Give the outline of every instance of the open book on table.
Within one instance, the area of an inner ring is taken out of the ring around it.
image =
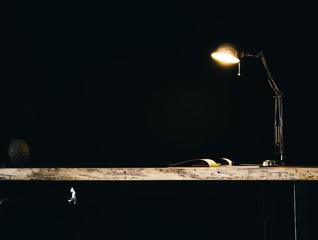
[[[217,160],[209,159],[205,159],[194,159],[178,162],[173,163],[168,166],[171,167],[208,167],[225,166],[231,166],[233,165],[233,161],[227,158],[221,158]]]

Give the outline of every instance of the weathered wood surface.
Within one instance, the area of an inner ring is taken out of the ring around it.
[[[286,181],[290,180],[305,181],[311,180],[318,181],[318,167],[293,167],[289,166],[269,167],[247,166],[221,166],[208,168],[202,167],[194,168],[190,167],[144,168],[4,168],[0,169],[0,180],[5,181],[25,181],[29,180],[38,181],[164,181],[168,180],[172,181],[179,180],[261,180],[273,180]]]

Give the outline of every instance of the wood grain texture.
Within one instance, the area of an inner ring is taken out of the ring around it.
[[[269,181],[273,180],[284,181],[292,180],[303,181],[318,181],[318,167],[294,167],[290,166],[268,167],[244,166],[221,166],[219,167],[200,167],[196,168],[188,167],[146,168],[4,168],[0,169],[0,180],[5,181],[92,181],[164,181],[187,180],[252,180]]]

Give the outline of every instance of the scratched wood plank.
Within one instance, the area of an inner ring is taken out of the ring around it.
[[[276,180],[280,181],[297,180],[311,180],[315,181],[318,180],[318,167],[288,167],[284,166],[274,167],[236,166],[222,166],[218,167],[212,167],[208,168],[202,167],[195,168],[189,167],[153,168],[4,168],[0,169],[0,180],[5,181],[26,181],[30,180],[39,181],[145,181],[188,180],[255,180],[259,181],[266,180]]]

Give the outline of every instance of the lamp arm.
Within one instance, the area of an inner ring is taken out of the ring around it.
[[[271,87],[275,93],[274,100],[275,98],[275,110],[274,123],[275,153],[279,153],[280,155],[280,160],[283,161],[284,157],[284,152],[283,131],[283,111],[282,96],[282,92],[280,91],[272,77],[271,73],[268,67],[266,60],[262,51],[261,50],[258,54],[242,53],[242,57],[253,57],[260,58],[262,62],[268,77],[268,81]]]
[[[270,85],[274,91],[277,96],[281,96],[282,94],[278,87],[277,86],[274,80],[273,79],[268,67],[266,60],[262,51],[259,54],[259,56],[264,66],[266,72],[268,76],[268,80]]]
[[[281,96],[282,94],[278,87],[277,86],[274,80],[268,67],[267,62],[262,51],[258,52],[260,53],[255,54],[247,53],[242,53],[243,57],[253,57],[260,58],[262,62],[268,77],[268,81],[270,85],[270,86],[273,90],[274,91],[276,96]]]

